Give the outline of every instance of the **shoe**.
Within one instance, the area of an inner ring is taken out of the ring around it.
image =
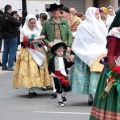
[[[58,102],[58,104],[60,107],[64,107],[64,103],[62,102]]]
[[[2,68],[2,71],[8,70],[8,68]]]
[[[66,104],[67,104],[67,99],[64,97],[62,97],[63,103]]]
[[[29,97],[29,98],[33,98],[33,93],[31,92],[28,93]]]
[[[42,91],[46,91],[47,90],[45,86],[44,88],[43,86]]]
[[[33,96],[37,96],[37,93],[36,92],[32,92]]]
[[[88,99],[88,105],[92,106],[93,105],[93,101],[89,101]]]
[[[56,92],[53,92],[51,96],[52,96],[52,99],[55,99],[57,96]]]
[[[14,69],[13,68],[9,68],[6,70],[10,71],[14,71]]]
[[[37,96],[37,93],[36,92],[30,92],[28,93],[29,97],[30,98],[34,98],[32,97]]]

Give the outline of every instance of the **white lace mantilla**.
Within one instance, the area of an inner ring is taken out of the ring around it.
[[[116,65],[119,66],[120,66],[120,55],[115,61]]]
[[[113,27],[110,31],[107,36],[113,36],[119,38],[120,38],[120,27]]]

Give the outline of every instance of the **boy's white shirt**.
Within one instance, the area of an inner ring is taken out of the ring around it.
[[[67,74],[65,70],[65,66],[64,62],[63,57],[57,57],[59,61],[59,69],[56,70],[59,70],[61,73],[62,74],[65,76],[67,76]]]

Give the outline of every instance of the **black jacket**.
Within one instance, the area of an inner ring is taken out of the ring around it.
[[[53,72],[55,75],[55,61],[54,63],[55,58],[54,60],[55,56],[54,56],[50,59],[49,63],[48,68],[49,73]],[[65,68],[66,73],[68,74],[67,68],[69,68],[75,63],[73,62],[68,62],[66,58],[63,58],[64,62]]]
[[[0,16],[0,23],[2,34],[3,39],[7,39],[17,37],[18,33],[17,32],[17,27],[20,27],[21,23],[21,21],[19,21],[19,22],[14,19],[13,16],[12,17],[9,13],[5,12],[4,12],[2,16]]]

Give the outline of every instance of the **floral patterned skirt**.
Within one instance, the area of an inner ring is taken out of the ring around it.
[[[50,77],[48,71],[48,66],[47,59],[44,63],[45,68],[43,69],[40,68],[33,59],[32,57],[26,48],[22,48],[18,55],[14,71],[12,83],[12,87],[15,88],[25,88],[38,87],[51,86],[51,82]]]
[[[68,78],[70,82],[72,90],[72,93],[83,94],[95,94],[95,93],[98,83],[100,76],[101,73],[99,72],[90,72],[90,68],[86,65],[88,64],[86,64],[76,56],[75,55],[74,65],[72,66],[70,71],[69,74]]]

